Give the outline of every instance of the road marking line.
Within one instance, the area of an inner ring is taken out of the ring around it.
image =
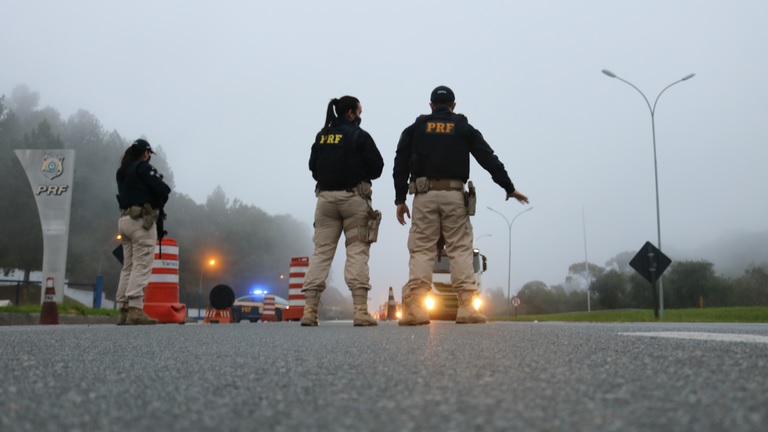
[[[768,336],[764,336],[745,334],[704,333],[696,332],[638,332],[634,333],[620,333],[621,335],[634,336],[658,337],[665,338],[684,339],[729,342],[737,342],[760,343],[768,344]]]

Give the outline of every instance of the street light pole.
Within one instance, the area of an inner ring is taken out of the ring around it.
[[[474,239],[474,244],[478,244],[476,243],[481,239],[485,237],[490,237],[493,235],[491,234],[484,234]]]
[[[198,314],[197,318],[199,319],[201,315],[201,302],[202,282],[203,274],[205,267],[201,267],[200,279],[198,295]]]
[[[533,210],[533,206],[519,213],[510,221],[509,221],[505,215],[498,211],[490,207],[487,207],[489,210],[498,214],[504,219],[507,224],[508,228],[508,292],[507,305],[508,315],[511,315],[511,231],[512,225],[517,217],[524,213],[528,211]]]
[[[586,227],[584,209],[582,206],[583,233],[584,237],[584,243],[585,265],[586,282],[587,300],[588,312],[591,312],[591,302],[590,291],[591,277],[588,265],[587,246]]]
[[[201,306],[202,300],[201,302],[202,295],[201,297],[202,289],[203,273],[205,269],[205,266],[202,266],[200,275],[200,279],[198,295],[198,319],[200,319],[201,315]],[[215,265],[215,260],[213,259],[209,259],[208,263],[211,267]]]
[[[659,99],[664,92],[669,88],[674,85],[694,77],[694,73],[689,74],[682,78],[666,86],[657,96],[652,106],[643,92],[633,84],[610,71],[604,68],[601,72],[611,78],[615,78],[629,85],[641,94],[647,105],[651,114],[654,161],[655,193],[658,249],[662,251],[660,219],[659,189],[658,182],[658,170],[656,144],[655,127],[655,110]],[[659,314],[660,318],[663,318],[663,287],[662,278],[658,277],[659,289],[659,305],[660,309]]]

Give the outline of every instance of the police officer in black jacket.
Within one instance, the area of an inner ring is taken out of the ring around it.
[[[354,308],[354,326],[374,326],[378,323],[368,312],[367,299],[370,288],[368,263],[370,252],[370,244],[376,240],[381,213],[371,207],[371,182],[380,176],[384,165],[382,157],[369,133],[360,128],[362,108],[358,99],[350,95],[329,101],[324,127],[317,135],[310,154],[309,167],[316,182],[317,203],[314,220],[314,252],[309,264],[302,289],[306,300],[301,326],[314,326],[318,324],[317,310],[320,296],[326,287],[325,283],[342,231],[345,235],[346,253],[345,280],[352,293]]]
[[[116,300],[120,313],[117,325],[131,325],[156,324],[157,320],[150,318],[143,312],[144,290],[150,278],[155,248],[158,237],[157,226],[161,211],[168,199],[171,189],[163,180],[163,176],[149,163],[153,151],[149,143],[143,139],[138,139],[125,151],[116,175],[118,190],[118,201],[122,212],[118,224],[118,231],[122,238],[123,256],[123,266],[116,296]]]
[[[438,240],[443,236],[450,265],[452,285],[457,293],[459,304],[456,323],[485,323],[487,318],[474,309],[472,299],[478,294],[473,265],[473,233],[463,186],[469,180],[470,154],[490,174],[494,182],[505,190],[507,199],[514,198],[525,204],[529,198],[516,190],[503,165],[480,133],[469,124],[465,116],[454,113],[455,99],[453,91],[444,85],[433,89],[430,100],[431,114],[421,116],[401,134],[396,153],[393,172],[397,220],[401,225],[405,225],[405,216],[411,217],[406,200],[407,191],[415,194],[413,205],[414,213],[408,241],[410,254],[409,279],[404,291],[410,292],[410,307],[405,317],[399,321],[399,325],[422,325],[430,322],[424,303],[432,284],[432,275]]]

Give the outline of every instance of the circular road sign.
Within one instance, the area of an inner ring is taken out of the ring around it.
[[[521,302],[520,298],[516,296],[514,296],[511,301],[513,306],[517,308],[518,307],[520,306]]]

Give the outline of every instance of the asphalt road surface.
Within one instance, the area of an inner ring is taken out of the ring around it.
[[[147,326],[81,325],[0,327],[0,431],[291,431],[764,431],[768,430],[768,325],[497,323],[471,325],[437,322],[425,327],[401,328],[389,321],[374,328],[354,328],[350,322],[322,322],[319,328],[302,328],[296,323],[186,324]]]

